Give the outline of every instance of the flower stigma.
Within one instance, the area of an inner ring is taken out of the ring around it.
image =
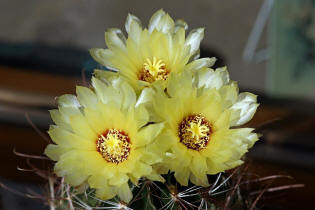
[[[139,74],[139,79],[143,81],[145,81],[151,83],[157,80],[165,80],[167,79],[169,75],[169,71],[166,69],[166,65],[165,64],[161,59],[157,60],[156,56],[155,58],[154,56],[152,62],[148,57],[143,65],[143,67],[141,70]]]
[[[199,151],[205,148],[207,145],[210,139],[211,130],[211,126],[210,124],[205,117],[200,114],[196,114],[198,115],[190,115],[183,119],[179,125],[179,133],[180,142],[186,146],[187,148]]]
[[[102,155],[104,159],[108,162],[119,164],[127,159],[130,153],[131,144],[128,136],[125,132],[115,129],[109,129],[103,134],[101,134],[97,140],[96,147],[97,145],[97,151]]]

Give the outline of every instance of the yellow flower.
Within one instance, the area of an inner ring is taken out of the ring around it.
[[[236,83],[230,80],[226,68],[220,68],[215,71],[207,68],[203,68],[194,73],[188,72],[172,76],[169,80],[168,86],[165,90],[157,85],[152,86],[153,95],[148,94],[151,91],[144,91],[150,99],[143,99],[144,102],[149,104],[149,108],[154,114],[151,120],[165,122],[165,127],[159,137],[149,147],[157,149],[160,148],[160,153],[164,153],[164,161],[156,166],[163,174],[169,169],[174,172],[176,178],[179,183],[186,186],[189,180],[196,185],[208,186],[207,174],[215,174],[236,167],[242,163],[241,157],[258,139],[257,134],[253,132],[253,128],[233,128],[249,121],[254,114],[258,105],[256,102],[256,95],[249,93],[238,93],[238,88]]]
[[[129,179],[136,185],[140,177],[145,176],[153,180],[163,181],[163,178],[152,169],[151,165],[157,162],[161,159],[152,152],[147,150],[146,145],[155,139],[163,127],[163,123],[151,124],[147,125],[149,118],[148,112],[143,105],[135,106],[136,102],[136,95],[132,87],[125,82],[121,78],[117,78],[111,81],[102,81],[94,76],[92,79],[92,88],[81,87],[77,87],[77,96],[71,95],[64,95],[58,98],[59,109],[50,111],[52,119],[57,124],[51,126],[49,130],[49,135],[56,144],[51,144],[46,147],[45,154],[53,160],[57,162],[54,169],[57,175],[64,177],[66,182],[74,186],[88,183],[90,187],[95,188],[97,196],[103,199],[109,199],[117,195],[125,202],[129,202],[132,198],[132,194],[128,184]]]
[[[90,50],[91,55],[96,61],[105,66],[118,72],[129,81],[138,92],[144,87],[149,86],[156,81],[164,81],[168,79],[171,74],[181,72],[185,69],[191,69],[205,67],[209,67],[216,59],[205,58],[196,60],[199,56],[199,47],[204,35],[204,29],[200,28],[192,30],[185,39],[185,31],[188,26],[183,20],[177,20],[175,23],[170,16],[162,10],[158,10],[151,18],[148,27],[143,29],[140,21],[136,16],[129,14],[126,20],[125,28],[129,36],[126,38],[121,30],[115,28],[105,31],[105,41],[108,49],[95,48]]]

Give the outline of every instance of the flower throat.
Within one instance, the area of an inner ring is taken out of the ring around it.
[[[166,80],[168,77],[170,72],[166,69],[166,65],[165,64],[161,59],[159,60],[158,61],[154,56],[152,62],[148,57],[143,65],[143,67],[140,71],[139,76],[139,80],[145,81],[151,83],[152,83],[157,80]]]
[[[212,131],[210,123],[209,123],[205,117],[200,114],[196,114],[198,115],[190,115],[183,119],[179,125],[179,133],[178,133],[180,140],[180,142],[186,146],[187,148],[199,151],[205,148],[210,140],[210,136]]]
[[[127,159],[130,153],[131,144],[128,135],[122,131],[115,129],[108,129],[105,133],[99,136],[96,143],[97,151],[102,155],[104,159],[108,162],[119,164]]]

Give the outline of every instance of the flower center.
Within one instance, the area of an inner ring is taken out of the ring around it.
[[[117,164],[122,162],[126,160],[128,157],[130,153],[131,144],[128,136],[125,132],[115,129],[109,129],[103,134],[101,134],[97,140],[97,150],[103,157],[107,162],[115,163]]]
[[[210,124],[205,117],[200,114],[196,114],[198,115],[190,115],[183,119],[181,123],[179,125],[179,134],[180,142],[190,149],[195,149],[193,150],[199,151],[205,148],[207,145],[210,139],[211,130],[211,126]]]
[[[151,83],[157,80],[165,80],[167,79],[169,75],[169,71],[166,68],[165,63],[161,60],[157,60],[154,56],[152,62],[148,57],[143,65],[143,67],[141,70],[139,74],[139,79],[143,81],[145,81]]]

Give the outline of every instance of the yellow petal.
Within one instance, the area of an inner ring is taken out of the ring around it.
[[[103,66],[110,67],[114,68],[114,64],[112,63],[112,59],[114,55],[112,51],[108,49],[97,48],[93,48],[89,50],[90,54],[94,60],[103,65]]]
[[[238,88],[236,83],[234,82],[231,83],[231,84],[223,86],[219,91],[220,91],[220,95],[221,95],[223,100],[223,104],[222,105],[224,109],[228,108],[233,105],[236,101],[238,96]]]
[[[81,105],[85,106],[86,107],[95,107],[95,106],[97,103],[97,99],[95,93],[90,89],[85,87],[79,86],[77,86],[76,89],[77,97]]]
[[[190,55],[193,55],[199,49],[200,45],[201,42],[204,36],[204,28],[199,28],[192,30],[188,35],[187,40],[186,38],[185,44],[186,46],[190,46]]]
[[[55,110],[49,110],[51,117],[55,124],[66,129],[70,131],[72,130],[70,125],[69,124],[69,120],[62,115],[58,109],[53,109]]]
[[[206,118],[210,123],[214,124],[218,119],[221,116],[222,112],[222,104],[218,101],[213,100],[213,101],[209,103],[207,107],[206,107],[199,111],[206,117]]]
[[[184,20],[180,19],[179,19],[175,21],[174,32],[175,33],[179,30],[181,29],[186,30],[188,29],[188,25]]]
[[[183,186],[188,186],[188,182],[190,175],[190,171],[188,167],[182,167],[182,170],[178,171],[177,172],[176,170],[174,175],[177,181]]]
[[[184,45],[185,39],[185,29],[183,28],[179,28],[176,32],[173,38],[173,43],[175,43],[179,46]]]
[[[178,140],[177,137],[172,134],[172,132],[168,131],[164,131],[158,136],[157,136],[156,140],[151,143],[148,145],[147,146],[148,150],[149,150],[161,156],[175,144],[176,144]]]
[[[110,83],[111,80],[119,75],[118,73],[113,71],[103,70],[95,69],[93,73],[96,78],[100,79],[100,80],[105,82]]]
[[[59,107],[59,111],[65,120],[65,121],[70,122],[69,119],[70,117],[74,115],[81,114],[80,110],[78,109],[80,108],[74,107]]]
[[[195,60],[191,62],[187,65],[186,64],[185,70],[188,71],[200,70],[201,68],[205,68],[213,66],[215,62],[217,59],[213,57],[211,58],[203,58]]]
[[[227,67],[225,66],[223,67],[217,68],[215,72],[221,79],[223,84],[224,85],[228,84],[230,80],[228,70],[227,72]]]
[[[202,186],[205,187],[209,186],[209,184],[206,173],[205,173],[200,176],[196,176],[193,174],[192,173],[190,179],[192,183],[198,186]]]
[[[87,176],[82,174],[76,173],[74,173],[72,174],[67,175],[63,178],[65,178],[65,182],[68,183],[73,186],[78,186],[85,182],[87,180]]]
[[[255,142],[259,139],[257,134],[252,132],[255,130],[251,128],[240,128],[238,129],[234,129],[230,130],[231,134],[231,138],[239,139],[243,142],[240,144],[247,144],[249,149],[251,147],[252,147]]]
[[[207,170],[207,166],[206,159],[203,157],[197,152],[195,153],[194,154],[194,158],[193,156],[192,161],[189,167],[194,175],[199,178],[204,176],[206,174]]]
[[[145,145],[149,143],[157,137],[161,131],[163,129],[164,125],[163,123],[157,123],[155,124],[151,124],[147,126],[146,126],[139,131],[134,142],[133,143],[135,147],[140,147]]]
[[[114,187],[106,186],[108,187],[98,188],[97,187],[96,194],[97,197],[102,199],[103,200],[108,200],[114,198],[117,193],[117,189]]]
[[[126,50],[126,48],[125,43],[126,39],[123,34],[121,30],[116,28],[110,28],[112,29],[108,29],[105,33],[105,41],[107,46],[111,49],[116,49],[114,48],[121,50]]]
[[[117,192],[118,190],[118,195],[122,201],[127,202],[125,203],[129,203],[131,201],[132,197],[132,193],[128,185],[128,183],[126,183],[124,184],[119,187],[118,186]]]
[[[89,108],[85,108],[84,110],[84,114],[85,118],[89,125],[98,135],[102,134],[106,130],[106,126],[105,126],[104,122],[100,116],[101,116],[101,112],[98,110],[93,109]]]
[[[76,107],[74,108],[80,107],[80,105],[76,97],[76,96],[70,94],[66,94],[64,95],[63,95],[57,98],[58,100],[58,105],[62,107]]]
[[[180,165],[183,164],[185,164],[182,166],[186,166],[190,164],[190,157],[187,150],[189,150],[181,143],[176,143],[171,149],[174,154],[175,155],[177,160]]]
[[[109,86],[100,80],[94,77],[92,77],[92,84],[95,90],[97,97],[105,104],[109,103],[110,102],[115,104],[120,107],[122,98],[122,95],[119,94],[117,90],[116,90],[111,86]]]
[[[219,73],[218,73],[212,69],[204,68],[202,69],[201,69],[196,73],[198,77],[198,87],[204,87],[210,89],[214,88],[219,89],[224,85],[224,83]]]
[[[108,164],[98,151],[77,151],[80,153],[80,157],[81,161],[84,166],[84,168],[82,169],[85,174],[90,175],[97,173],[99,173],[101,170],[103,174],[106,173],[106,177],[105,175],[102,176],[107,178],[112,176],[113,172],[110,170],[107,169],[109,168]]]
[[[134,90],[128,83],[124,81],[120,78],[116,78],[118,79],[113,80],[112,84],[115,89],[120,92],[121,97],[122,95],[122,100],[121,105],[122,109],[127,109],[131,107],[134,107],[136,103],[136,95]]]
[[[256,110],[259,105],[258,103],[257,105],[257,96],[251,93],[246,92],[239,94],[239,95],[236,103],[231,106],[233,107],[229,108],[233,111],[240,111],[239,116],[239,117],[231,122],[231,125],[234,126],[238,126],[244,124],[250,120],[251,120],[256,111]]]
[[[153,14],[149,22],[149,24],[148,29],[150,33],[155,29],[157,29],[160,24],[160,23],[162,19],[166,14],[163,10],[164,9],[161,9],[159,10]]]
[[[225,110],[215,122],[214,124],[214,128],[217,130],[221,129],[222,128],[229,127],[230,119],[231,111],[229,110]]]
[[[61,145],[61,146],[77,148],[78,149],[91,150],[91,151],[95,150],[95,143],[93,143],[93,142],[80,137],[70,132],[65,130],[58,127],[51,126],[49,131],[48,132],[53,141],[57,144]]]
[[[84,162],[79,161],[82,159],[80,151],[72,150],[68,152],[63,154],[60,156],[60,160],[55,164],[54,170],[57,175],[62,177],[63,176],[74,174],[82,174],[82,176],[87,176],[87,174],[84,174]]]
[[[122,173],[117,173],[114,175],[115,176],[109,179],[109,184],[112,185],[116,186],[120,186],[128,182],[129,177],[126,175]]]
[[[147,150],[143,152],[142,157],[143,161],[146,163],[150,165],[152,165],[158,162],[161,162],[162,160],[161,156],[158,155],[158,153],[154,153],[152,150],[148,149]]]
[[[149,121],[149,114],[144,104],[142,104],[138,105],[135,109],[135,117],[137,120],[137,128],[139,129],[146,125]]]
[[[49,144],[45,149],[44,154],[48,156],[51,159],[55,161],[58,161],[59,160],[61,155],[69,151],[71,149],[67,147],[58,146],[60,145]]]
[[[164,33],[167,33],[171,31],[173,28],[175,24],[174,23],[173,19],[167,14],[163,16],[160,21],[156,28],[159,32],[160,31]]]
[[[108,179],[113,177],[114,175],[115,174],[111,172],[113,171],[107,170],[106,169],[104,170],[94,174],[89,177],[88,182],[90,186],[90,187],[95,188],[103,188],[107,187],[108,183]]]
[[[95,131],[93,131],[88,123],[86,118],[81,114],[79,115],[75,115],[70,118],[70,124],[72,129],[75,134],[87,140],[89,140],[94,142],[97,140],[98,136]]]
[[[165,180],[165,179],[155,171],[152,171],[152,173],[148,175],[146,175],[146,178],[151,179],[149,180],[163,182],[164,184]]]
[[[152,167],[148,165],[141,162],[137,162],[135,165],[135,167],[133,173],[132,173],[134,177],[138,179],[142,176],[145,176],[151,173],[152,169]]]
[[[125,28],[130,38],[131,38],[138,44],[139,44],[141,37],[142,28],[141,25],[141,21],[135,16],[131,14],[128,14],[125,25]]]

